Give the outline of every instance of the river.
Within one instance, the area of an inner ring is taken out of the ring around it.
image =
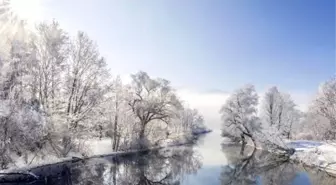
[[[204,136],[194,145],[183,146],[152,151],[132,156],[115,157],[111,156],[86,160],[76,160],[71,162],[55,164],[32,169],[30,171],[39,176],[39,180],[31,180],[27,182],[4,183],[8,185],[28,184],[33,185],[99,185],[170,185],[199,185],[204,184],[215,185],[219,184],[224,185],[329,185],[336,185],[336,179],[327,173],[314,169],[300,165],[295,164],[280,156],[273,155],[263,151],[247,149],[244,156],[240,156],[240,147],[236,145],[222,144],[219,132],[213,132]]]

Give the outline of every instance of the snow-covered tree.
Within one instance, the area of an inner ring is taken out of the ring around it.
[[[207,131],[207,129],[204,123],[204,119],[202,115],[201,116],[197,109],[193,109],[186,107],[183,108],[185,109],[180,110],[179,116],[169,125],[169,134],[170,138],[178,138],[184,135],[186,139],[193,139],[193,136],[196,136],[201,133],[205,131]]]
[[[281,101],[282,101],[281,95],[277,88],[278,87],[273,87],[268,90],[265,95],[261,112],[263,112],[263,116],[264,120],[265,121],[271,126],[275,126],[279,128],[281,124],[278,123],[281,122],[281,115],[282,114],[278,113],[282,111],[278,109],[282,109],[281,105]]]
[[[43,147],[44,143],[44,138],[46,134],[46,120],[36,101],[33,101],[31,94],[28,92],[30,88],[32,76],[30,65],[33,59],[25,44],[17,41],[13,41],[9,57],[1,57],[0,66],[0,145],[0,168],[4,168],[8,167],[9,163],[15,162],[14,157],[18,157],[25,156],[25,162],[28,163],[28,153],[35,152]]]
[[[138,126],[140,125],[136,125],[135,117],[131,108],[128,104],[130,98],[129,87],[127,84],[123,84],[123,83],[118,75],[112,82],[112,88],[113,90],[109,92],[108,97],[103,105],[102,112],[104,112],[105,128],[107,128],[107,135],[111,138],[112,150],[116,151],[119,150],[123,150],[130,149],[134,148],[135,143],[138,138],[137,136]]]
[[[110,124],[110,134],[112,141],[112,149],[115,151],[117,151],[119,147],[120,143],[121,133],[121,126],[120,121],[121,115],[120,111],[127,111],[121,109],[125,107],[125,100],[123,96],[123,87],[122,82],[119,76],[118,76],[114,82],[114,95],[112,101],[112,109],[114,114],[110,114],[113,115],[113,118],[109,120]]]
[[[310,109],[311,112],[321,116],[321,118],[327,121],[329,126],[329,130],[325,133],[325,138],[328,139],[336,139],[336,78],[332,78],[321,85],[319,89],[318,94],[311,108]]]
[[[281,122],[280,122],[282,126],[280,126],[281,132],[287,139],[291,139],[293,131],[297,124],[299,124],[302,117],[302,113],[297,107],[297,106],[292,99],[289,94],[282,94],[282,101],[283,105],[282,108],[283,108],[281,116]]]
[[[13,98],[29,100],[33,97],[27,91],[29,89],[32,76],[32,72],[31,68],[32,62],[34,59],[30,52],[29,52],[26,44],[18,41],[13,41],[10,51],[9,57],[3,59],[1,67],[2,67],[1,76],[1,80],[2,86],[0,87],[2,92],[1,94],[2,98]]]
[[[29,34],[29,38],[25,42],[13,40],[6,54],[0,56],[0,129],[0,152],[0,167],[5,168],[12,162],[14,157],[24,156],[26,162],[32,162],[38,154],[42,158],[44,154],[60,157],[65,157],[73,153],[86,153],[85,141],[94,137],[111,137],[112,149],[116,151],[121,150],[133,149],[140,143],[142,147],[155,143],[157,138],[166,137],[172,127],[182,128],[180,135],[191,133],[203,126],[203,120],[197,111],[183,107],[170,83],[163,79],[152,79],[144,71],[132,75],[133,80],[131,84],[123,84],[120,78],[112,79],[104,59],[100,55],[97,45],[83,32],[79,32],[75,38],[71,38],[54,20],[52,23],[42,23],[36,26],[36,32]]]
[[[96,117],[92,114],[97,114],[96,110],[103,101],[104,103],[105,95],[109,90],[108,88],[109,74],[105,60],[100,55],[97,47],[91,39],[83,32],[79,32],[76,39],[72,43],[70,49],[70,55],[68,67],[68,72],[65,77],[66,83],[65,94],[66,114],[68,117],[69,128],[76,129],[80,123],[85,123],[87,125],[95,122]],[[84,121],[90,119],[89,123]]]
[[[283,137],[279,131],[277,127],[272,126],[266,127],[262,124],[262,122],[257,115],[258,96],[253,85],[248,85],[244,87],[239,89],[232,93],[223,106],[220,111],[223,121],[222,136],[231,138],[236,141],[240,141],[243,143],[241,153],[244,154],[244,148],[247,142],[245,138],[246,136],[251,139],[254,145],[261,145],[271,150],[280,150],[288,152],[292,152],[292,150],[287,148],[283,141]],[[273,113],[277,110],[275,104],[271,106],[268,105],[266,107],[272,107],[272,111],[267,112],[269,116],[269,120],[272,120],[277,126],[278,119],[278,115]],[[290,118],[285,117],[281,114],[281,118],[286,118],[286,120],[290,120]],[[274,96],[268,99],[276,99]],[[286,127],[286,129],[290,129],[290,127]]]
[[[323,116],[320,115],[313,110],[311,107],[308,111],[303,114],[301,121],[297,128],[294,129],[295,133],[295,139],[314,140],[321,140],[328,139],[329,136],[327,134],[330,130],[330,124],[328,119]]]
[[[249,137],[254,143],[255,141],[254,133],[259,127],[259,123],[257,115],[258,96],[253,85],[247,85],[232,93],[225,103],[222,107],[220,111],[222,118],[223,123],[222,134],[224,136],[228,136],[236,138],[240,137],[243,144],[243,148],[246,143],[245,136]]]
[[[99,117],[100,111],[100,105],[105,99],[105,95],[109,90],[107,85],[109,81],[109,73],[106,67],[105,61],[100,55],[97,47],[91,39],[83,32],[79,32],[76,38],[69,39],[68,34],[60,28],[59,24],[55,21],[50,24],[46,23],[42,23],[37,26],[37,30],[30,43],[30,51],[34,57],[32,68],[31,88],[29,90],[34,98],[48,118],[48,123],[49,131],[48,138],[50,144],[58,156],[66,156],[75,146],[72,137],[81,137],[95,134],[87,131],[90,129],[99,133],[98,129],[100,122]],[[78,126],[81,127],[79,132]],[[59,143],[60,139],[63,142]]]
[[[131,86],[132,97],[129,101],[129,105],[137,118],[140,125],[139,138],[143,147],[146,136],[145,134],[147,126],[150,123],[162,124],[163,123],[167,125],[171,123],[172,118],[175,118],[178,114],[178,110],[182,108],[181,103],[177,97],[175,92],[170,85],[169,81],[162,79],[153,79],[149,77],[147,73],[143,72],[139,72],[131,76],[133,80]]]
[[[264,129],[269,129],[269,127],[273,127],[278,130],[278,133],[284,136],[289,139],[291,135],[293,124],[299,124],[300,115],[300,111],[296,108],[296,104],[294,102],[291,98],[289,94],[282,93],[275,87],[271,87],[266,93],[263,100],[262,105],[261,114],[262,112],[261,118],[264,124],[263,125]]]
[[[60,92],[63,84],[64,71],[66,67],[66,61],[68,57],[68,53],[69,39],[66,32],[61,29],[58,23],[55,21],[49,24],[47,23],[42,23],[37,26],[37,30],[35,34],[31,40],[31,49],[36,59],[33,82],[34,82],[33,88],[33,92],[36,93],[36,96],[44,111],[48,113],[50,116],[57,112],[59,108],[60,109],[62,97]]]
[[[58,91],[60,95],[59,99],[62,105],[53,116],[55,124],[53,124],[55,131],[62,131],[59,133],[55,133],[53,141],[59,141],[61,140],[56,138],[61,138],[62,143],[53,143],[55,151],[60,155],[64,156],[77,147],[75,140],[96,136],[103,132],[101,114],[101,107],[106,98],[106,94],[110,91],[109,82],[109,73],[104,59],[100,55],[97,47],[91,39],[83,32],[79,32],[76,38],[70,41],[69,56],[66,61],[66,71],[62,76],[64,80],[62,84],[62,88]]]

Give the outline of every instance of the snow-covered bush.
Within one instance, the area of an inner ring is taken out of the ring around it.
[[[311,133],[299,133],[297,134],[293,137],[293,139],[298,140],[313,140],[317,138]]]
[[[0,104],[1,104],[0,118],[0,156],[0,161],[2,168],[7,167],[8,163],[15,162],[12,158],[13,154],[19,156],[28,155],[28,153],[38,153],[42,148],[45,144],[45,137],[47,132],[46,127],[46,122],[44,117],[39,111],[35,110],[28,104],[17,104],[17,102],[8,100],[2,100]]]

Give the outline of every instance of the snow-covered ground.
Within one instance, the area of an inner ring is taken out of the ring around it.
[[[101,140],[97,139],[93,139],[88,142],[88,144],[92,154],[95,155],[100,155],[109,154],[113,153],[112,147],[111,140],[110,138],[104,138]]]
[[[330,173],[335,174],[336,174],[336,143],[329,143],[310,141],[293,141],[288,143],[289,146],[296,149],[295,153],[291,158],[295,161],[306,164],[306,165],[311,166],[317,167]]]
[[[55,163],[68,161],[72,161],[72,157],[81,158],[85,157],[79,153],[69,153],[69,157],[63,158],[59,158],[53,155],[48,155],[42,158],[40,157],[36,157],[35,155],[31,154],[28,155],[28,163],[26,163],[23,156],[15,158],[15,163],[9,165],[9,169],[4,170],[0,170],[0,172],[9,172],[13,170],[20,169],[26,169],[34,167]],[[111,138],[103,138],[101,139],[95,139],[87,140],[85,145],[88,149],[88,155],[91,157],[97,157],[107,155],[111,155],[115,154],[116,155],[123,154],[140,152],[140,150],[134,150],[122,151],[114,152],[112,149]],[[176,146],[182,144],[186,144],[189,142],[185,139],[181,139],[184,137],[182,137],[178,142],[171,139],[162,140],[158,145],[151,148],[148,150],[159,149],[157,148]]]

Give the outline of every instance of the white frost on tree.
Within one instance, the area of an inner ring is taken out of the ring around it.
[[[164,79],[152,79],[147,73],[143,72],[138,72],[132,76],[131,93],[132,97],[129,101],[129,105],[137,119],[137,120],[140,125],[139,138],[140,142],[140,146],[143,147],[146,145],[146,130],[149,124],[153,123],[158,126],[163,125],[165,127],[170,124],[172,119],[179,115],[177,110],[182,108],[181,102],[179,100],[174,90],[170,85],[170,82]]]
[[[285,138],[290,139],[293,128],[293,124],[299,124],[301,114],[293,100],[291,98],[289,94],[281,93],[276,87],[272,87],[267,91],[265,95],[262,103],[261,114],[261,121],[262,119],[264,129],[267,130],[274,129]]]
[[[259,129],[259,123],[257,115],[258,96],[253,85],[247,85],[232,93],[230,97],[226,101],[222,107],[220,111],[222,117],[223,125],[222,132],[222,136],[227,136],[232,137],[236,139],[240,138],[243,143],[243,148],[246,143],[245,137],[250,138],[255,145],[255,139],[254,132]]]
[[[3,57],[0,62],[0,132],[0,168],[4,168],[8,167],[9,163],[15,163],[14,156],[19,157],[24,156],[26,164],[28,161],[28,153],[35,152],[43,147],[44,138],[46,134],[46,120],[42,112],[28,91],[31,87],[32,72],[30,66],[32,60],[34,59],[28,51],[26,44],[15,41],[12,45],[10,54],[8,58]]]
[[[203,116],[199,114],[198,110],[185,107],[185,108],[179,111],[180,112],[178,117],[169,125],[169,130],[170,138],[177,138],[181,136],[185,136],[185,139],[189,140],[193,139],[193,137],[198,135],[198,134],[207,130],[207,129],[204,124],[204,120]]]
[[[32,54],[35,55],[36,60],[33,66],[34,78],[32,81],[34,83],[32,91],[36,97],[40,104],[43,110],[50,116],[57,114],[58,110],[62,107],[61,103],[62,99],[61,93],[63,78],[63,72],[66,68],[66,61],[68,57],[68,47],[69,39],[66,32],[61,29],[58,23],[55,21],[49,24],[47,23],[42,23],[37,26],[37,30],[35,34],[32,38],[30,44]]]
[[[261,145],[262,147],[266,147],[270,150],[280,150],[289,152],[293,152],[287,148],[285,143],[283,140],[284,137],[278,129],[279,120],[287,121],[289,125],[287,126],[283,126],[284,133],[289,134],[287,133],[291,128],[292,124],[295,120],[288,116],[290,112],[286,110],[290,101],[290,97],[284,96],[279,101],[277,96],[269,96],[265,99],[274,101],[272,103],[268,102],[264,107],[271,108],[266,111],[268,116],[266,120],[272,121],[273,125],[266,126],[262,124],[262,120],[257,116],[258,96],[253,85],[248,85],[235,91],[227,100],[221,109],[220,112],[222,116],[223,123],[222,134],[223,137],[229,137],[236,141],[241,141],[243,145],[242,148],[242,154],[244,152],[244,148],[247,142],[246,137],[250,138],[254,145]],[[281,104],[281,114],[278,114],[279,108],[276,104]],[[273,93],[278,91],[273,89]]]
[[[144,72],[139,72],[131,76],[133,80],[131,84],[123,84],[119,78],[112,79],[104,59],[100,54],[97,46],[84,32],[80,32],[72,39],[63,29],[54,21],[50,23],[45,22],[37,25],[35,33],[29,33],[29,37],[23,41],[11,40],[10,45],[3,56],[0,52],[0,129],[0,152],[0,168],[7,168],[10,163],[15,163],[14,158],[23,157],[26,163],[31,163],[37,158],[42,159],[46,154],[55,157],[67,157],[75,153],[83,155],[87,154],[86,141],[98,138],[110,137],[113,151],[133,149],[139,147],[150,147],[159,139],[167,139],[169,132],[173,127],[182,128],[180,135],[188,134],[201,127],[203,123],[203,119],[196,110],[185,108],[182,104],[168,81],[160,78],[154,79]]]
[[[323,123],[328,126],[328,128],[323,134],[325,135],[324,139],[336,139],[336,78],[332,78],[321,85],[319,89],[318,94],[310,109],[310,112],[316,115],[321,118],[321,124]]]
[[[67,74],[65,76],[65,94],[66,114],[68,118],[68,128],[75,129],[82,123],[82,127],[90,128],[90,124],[94,124],[96,120],[95,116],[98,107],[104,102],[105,95],[108,91],[108,84],[109,74],[105,60],[100,55],[97,47],[91,39],[83,32],[79,32],[71,45],[69,61]]]
[[[324,140],[328,138],[329,137],[327,133],[330,131],[330,124],[328,119],[316,113],[316,111],[311,107],[304,115],[303,113],[302,119],[300,123],[296,129],[295,128],[296,133],[294,138],[296,139],[313,140]]]
[[[103,127],[106,131],[107,128],[107,136],[111,138],[111,145],[113,151],[124,150],[135,148],[137,143],[135,142],[138,140],[137,131],[139,130],[139,126],[136,122],[136,117],[135,117],[131,108],[128,104],[131,98],[130,93],[130,89],[129,85],[123,83],[120,77],[118,76],[112,81],[112,91],[109,92],[106,100],[102,107],[103,117],[104,122]]]

